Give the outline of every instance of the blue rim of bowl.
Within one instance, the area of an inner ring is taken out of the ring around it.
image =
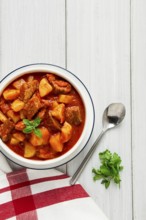
[[[33,66],[37,65],[41,65],[52,66],[57,67],[66,71],[70,74],[72,75],[79,80],[82,85],[83,85],[87,92],[90,98],[93,109],[93,122],[91,131],[89,136],[85,144],[84,143],[84,147],[80,150],[81,151],[77,153],[79,154],[77,154],[72,158],[68,161],[64,163],[59,165],[60,166],[56,166],[51,168],[39,168],[41,169],[32,168],[25,166],[23,166],[15,162],[7,156],[2,152],[0,151],[5,157],[15,164],[19,165],[18,166],[27,168],[35,170],[44,170],[56,168],[66,164],[71,161],[75,158],[81,153],[88,143],[90,139],[94,129],[95,121],[95,110],[93,101],[91,96],[86,86],[85,85],[77,76],[67,69],[62,67],[58,65],[46,63],[32,63],[34,64],[29,64],[22,66],[18,68],[17,68],[9,73],[4,77],[0,81],[0,83],[6,79],[4,78],[6,78],[14,72],[25,67]]]

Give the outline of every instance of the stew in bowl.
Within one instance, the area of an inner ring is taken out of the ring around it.
[[[16,69],[9,74],[1,81],[0,94],[0,151],[7,157],[14,162],[20,165],[31,168],[40,169],[47,169],[62,165],[77,156],[86,145],[91,137],[94,125],[94,108],[91,96],[82,82],[72,73],[58,66],[46,64],[32,64]]]

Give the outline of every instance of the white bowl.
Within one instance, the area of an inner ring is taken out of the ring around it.
[[[57,158],[41,161],[42,160],[37,160],[27,159],[20,156],[14,152],[0,139],[0,151],[9,159],[19,165],[30,168],[37,169],[47,169],[56,167],[65,164],[79,154],[84,147],[85,147],[91,136],[93,130],[95,118],[94,106],[92,100],[92,99],[87,89],[80,79],[78,78],[72,73],[65,69],[58,66],[54,65],[39,63],[37,64],[32,64],[21,67],[13,71],[3,78],[1,82],[0,83],[0,94],[2,94],[3,90],[13,81],[17,78],[25,74],[29,74],[31,72],[51,72],[65,79],[70,82],[80,95],[83,101],[85,108],[85,122],[83,131],[79,139],[73,147],[67,152],[61,156]]]

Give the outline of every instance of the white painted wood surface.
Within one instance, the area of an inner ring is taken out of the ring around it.
[[[146,158],[145,160],[146,152],[146,113],[145,115],[146,109],[146,101],[145,97],[146,89],[146,12],[146,1],[140,1],[132,0],[131,10],[132,14],[131,19],[131,55],[132,67],[131,71],[132,75],[132,113],[133,111],[132,118],[132,138],[133,172],[133,199],[134,219],[138,220],[142,220],[146,219],[146,184],[145,186],[146,178],[146,171],[145,173],[146,165]]]
[[[96,119],[94,131],[90,141],[82,153],[76,158],[60,169],[66,171],[67,166],[67,173],[72,175],[75,171],[91,145],[95,140],[101,129],[101,120],[104,109],[110,102],[124,102],[127,112],[124,122],[117,129],[109,131],[100,143],[95,153],[81,176],[79,180],[86,190],[92,197],[99,206],[111,220],[146,220],[146,214],[145,208],[146,204],[146,186],[145,188],[146,175],[145,170],[146,164],[145,155],[146,131],[145,122],[146,102],[143,98],[146,91],[146,69],[145,65],[146,49],[146,1],[130,0],[42,0],[0,0],[0,79],[9,72],[16,68],[29,63],[43,62],[56,64],[67,68],[79,77],[87,87],[93,97],[96,113]],[[99,166],[98,153],[106,149],[119,153],[123,161],[124,169],[122,173],[122,181],[120,190],[113,183],[107,191],[99,182],[94,183],[92,179],[92,167]],[[139,122],[139,118],[142,118],[142,122]]]

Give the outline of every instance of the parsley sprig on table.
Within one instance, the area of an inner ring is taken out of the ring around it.
[[[120,157],[117,153],[113,153],[113,155],[109,150],[105,150],[104,152],[99,153],[99,157],[101,162],[101,165],[99,169],[98,169],[93,168],[92,171],[93,175],[94,173],[93,179],[94,181],[102,179],[101,184],[104,184],[106,189],[107,188],[108,188],[110,184],[111,180],[112,180],[117,184],[120,186],[121,179],[120,178],[120,171],[124,170],[123,169],[123,166],[121,166],[121,162],[122,162]]]
[[[27,119],[23,119],[23,123],[24,123],[26,127],[23,129],[23,132],[27,134],[30,133],[34,132],[35,135],[41,138],[42,136],[42,134],[39,128],[37,128],[39,125],[41,121],[41,120],[38,116],[37,118],[32,121],[31,121]]]

